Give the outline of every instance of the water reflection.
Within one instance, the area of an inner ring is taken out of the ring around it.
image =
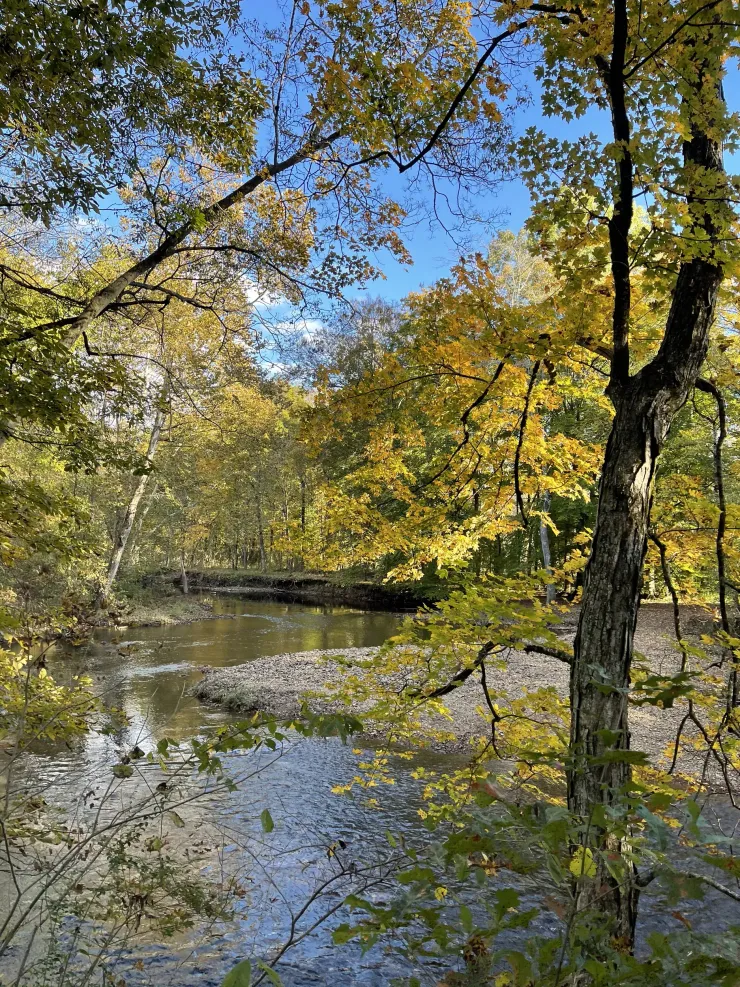
[[[223,712],[205,707],[187,693],[200,676],[201,666],[223,667],[242,663],[259,657],[306,650],[379,645],[396,631],[400,622],[399,616],[387,613],[225,597],[212,600],[217,618],[188,624],[99,633],[94,643],[77,651],[60,654],[53,663],[53,672],[59,679],[84,672],[93,678],[96,690],[112,705],[125,711],[131,723],[127,734],[139,744],[142,737],[166,735],[174,739],[186,739],[228,718]]]
[[[218,850],[219,865],[242,878],[248,893],[236,922],[162,942],[138,943],[135,952],[120,949],[113,965],[130,987],[203,985],[217,987],[233,964],[253,950],[263,956],[284,939],[290,927],[290,905],[300,906],[318,882],[331,875],[337,863],[326,851],[336,839],[344,842],[348,858],[371,862],[388,849],[386,830],[416,828],[417,784],[407,775],[389,791],[387,804],[381,813],[331,793],[331,786],[356,774],[357,756],[340,742],[292,739],[277,756],[266,752],[225,758],[231,774],[249,776],[235,793],[220,789],[179,810],[187,827],[170,835],[188,842],[198,837]],[[92,677],[95,691],[125,713],[129,724],[108,735],[91,733],[73,746],[45,747],[25,756],[15,771],[14,784],[64,808],[71,818],[89,826],[104,799],[112,765],[136,744],[148,752],[161,737],[183,742],[235,717],[217,708],[203,705],[189,695],[189,687],[199,679],[201,666],[223,667],[274,654],[307,650],[378,645],[398,629],[399,615],[229,597],[213,600],[217,618],[190,624],[103,632],[83,648],[58,652],[49,661],[50,671],[60,682],[83,673]],[[388,983],[389,972],[402,969],[372,957],[363,961],[352,948],[335,956],[328,933],[305,940],[293,954],[285,976],[285,985],[326,983],[328,951],[342,984]],[[156,768],[139,761],[136,775],[121,786],[121,798],[136,802],[161,780]],[[262,832],[259,816],[268,807],[276,823],[271,835]],[[341,882],[328,895],[339,901],[350,888]],[[4,906],[12,889],[0,888]],[[319,903],[306,917],[318,914]]]

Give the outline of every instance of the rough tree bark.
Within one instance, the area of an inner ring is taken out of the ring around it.
[[[602,760],[612,752],[629,749],[630,738],[627,708],[633,650],[633,639],[638,611],[656,464],[673,420],[693,389],[708,348],[709,331],[723,274],[721,265],[709,259],[693,258],[680,265],[662,343],[656,357],[633,377],[625,373],[624,352],[627,337],[623,321],[615,335],[615,355],[609,392],[615,406],[615,415],[605,454],[591,555],[585,572],[583,598],[570,677],[571,723],[571,762],[568,773],[568,802],[570,810],[583,822],[582,843],[619,851],[620,845],[610,846],[610,838],[590,823],[595,807],[616,802],[630,782],[630,767],[626,760]],[[616,883],[602,865],[596,880],[579,883],[578,908],[596,908],[601,917],[611,921],[614,939],[628,949],[633,943],[639,887],[634,871],[624,882]],[[683,148],[687,166],[715,173],[723,172],[721,146],[697,129]],[[707,218],[703,229],[711,238],[717,234]],[[619,283],[615,277],[615,295],[620,295]]]

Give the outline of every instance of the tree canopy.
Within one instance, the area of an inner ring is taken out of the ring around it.
[[[388,901],[349,895],[334,941],[391,942],[411,957],[455,959],[448,983],[502,987],[738,983],[737,933],[694,935],[677,904],[706,890],[740,901],[733,838],[708,823],[704,803],[722,793],[724,812],[737,809],[740,762],[740,487],[738,483],[738,180],[730,171],[737,146],[737,12],[731,0],[546,2],[299,1],[252,15],[234,3],[106,1],[78,5],[6,2],[0,36],[0,315],[0,624],[0,733],[12,766],[37,744],[76,743],[87,731],[114,734],[117,720],[85,677],[61,685],[48,674],[47,649],[81,642],[156,578],[187,591],[204,571],[303,574],[397,586],[429,603],[374,655],[334,661],[324,714],[307,701],[288,724],[260,714],[193,741],[179,768],[226,784],[221,755],[274,749],[290,735],[373,736],[351,782],[331,781],[338,797],[393,783],[390,761],[451,740],[443,724],[458,691],[476,685],[477,719],[466,764],[434,772],[417,760],[412,770],[426,788],[419,847],[401,846],[384,878]],[[27,906],[13,864],[37,838],[68,846],[70,828],[26,823],[31,797],[23,790],[0,810],[5,857],[19,895],[0,931],[0,952],[12,949]],[[453,263],[391,299],[381,283],[389,264],[412,265],[420,217],[457,252]],[[173,933],[217,906],[164,865],[135,879],[170,902],[161,926]],[[645,598],[666,608],[674,636],[670,661],[637,650],[635,628]],[[110,767],[119,783],[133,777],[138,759],[171,771],[172,743],[167,739]],[[523,229],[491,220],[511,181],[532,201]],[[641,901],[653,893],[681,933],[641,937]],[[224,981],[232,987],[279,981],[269,962],[245,960]],[[651,749],[636,748],[632,727],[647,715],[663,718]],[[518,659],[541,657],[541,678],[522,686],[514,673]],[[120,848],[115,872],[140,866]],[[480,911],[469,907],[464,884],[478,887]],[[544,935],[538,915],[556,916]]]

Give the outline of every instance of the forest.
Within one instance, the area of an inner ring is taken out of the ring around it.
[[[278,0],[256,7],[233,0],[3,0],[0,24],[0,806],[0,986],[22,987],[740,987],[740,316],[736,300],[740,279],[740,17],[734,0]]]

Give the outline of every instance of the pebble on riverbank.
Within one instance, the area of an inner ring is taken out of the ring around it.
[[[322,692],[329,679],[339,671],[340,666],[322,661],[333,656],[344,656],[349,659],[364,659],[378,652],[376,647],[305,651],[264,657],[237,666],[222,668],[203,667],[204,679],[193,688],[193,694],[203,701],[220,705],[233,712],[243,713],[258,711],[283,719],[294,718],[299,712],[306,692]],[[331,704],[323,703],[324,710]]]
[[[321,660],[337,656],[361,659],[376,653],[377,648],[346,648],[340,649],[308,651],[264,657],[229,668],[204,668],[204,679],[193,688],[194,695],[203,701],[218,704],[235,713],[261,711],[281,720],[297,716],[305,693],[321,693],[328,680],[342,674],[342,665]],[[521,695],[525,690],[547,685],[555,688],[559,695],[566,696],[568,691],[568,668],[564,663],[544,655],[512,652],[503,670],[491,665],[488,675],[489,689]],[[650,657],[652,667],[665,675],[678,671],[679,657],[672,639],[672,616],[669,607],[649,605],[642,608],[635,641],[636,650]],[[630,716],[633,749],[644,750],[657,763],[673,737],[681,717],[680,702],[674,708],[665,710],[647,706],[631,709]],[[453,719],[443,725],[457,737],[456,744],[444,744],[444,750],[467,750],[472,737],[481,735],[485,727],[476,711],[482,701],[478,676],[471,676],[464,684],[444,698]],[[691,607],[687,615],[701,630],[707,619],[706,611]],[[337,705],[313,699],[310,706],[317,712],[337,711]],[[576,625],[574,612],[563,626],[563,638],[571,641]],[[361,707],[352,712],[363,713]]]
[[[345,674],[347,665],[331,662],[332,656],[342,656],[350,661],[368,658],[379,650],[375,647],[308,651],[264,657],[229,668],[200,668],[205,677],[193,687],[193,694],[202,701],[217,704],[234,713],[262,712],[280,719],[291,719],[298,715],[306,693],[323,693],[327,682]],[[480,735],[485,729],[484,722],[476,711],[482,701],[479,679],[475,675],[443,699],[452,714],[452,722],[437,716],[435,721],[439,727],[455,735],[456,740],[435,744],[435,748],[449,752],[469,749],[471,738]],[[491,689],[502,688],[518,692],[538,681],[554,684],[562,692],[567,691],[567,667],[560,662],[545,656],[516,653],[505,673],[490,668],[488,678]],[[312,697],[308,705],[317,713],[335,712],[346,709],[334,702]],[[366,710],[362,705],[354,705],[350,712],[360,715]]]

